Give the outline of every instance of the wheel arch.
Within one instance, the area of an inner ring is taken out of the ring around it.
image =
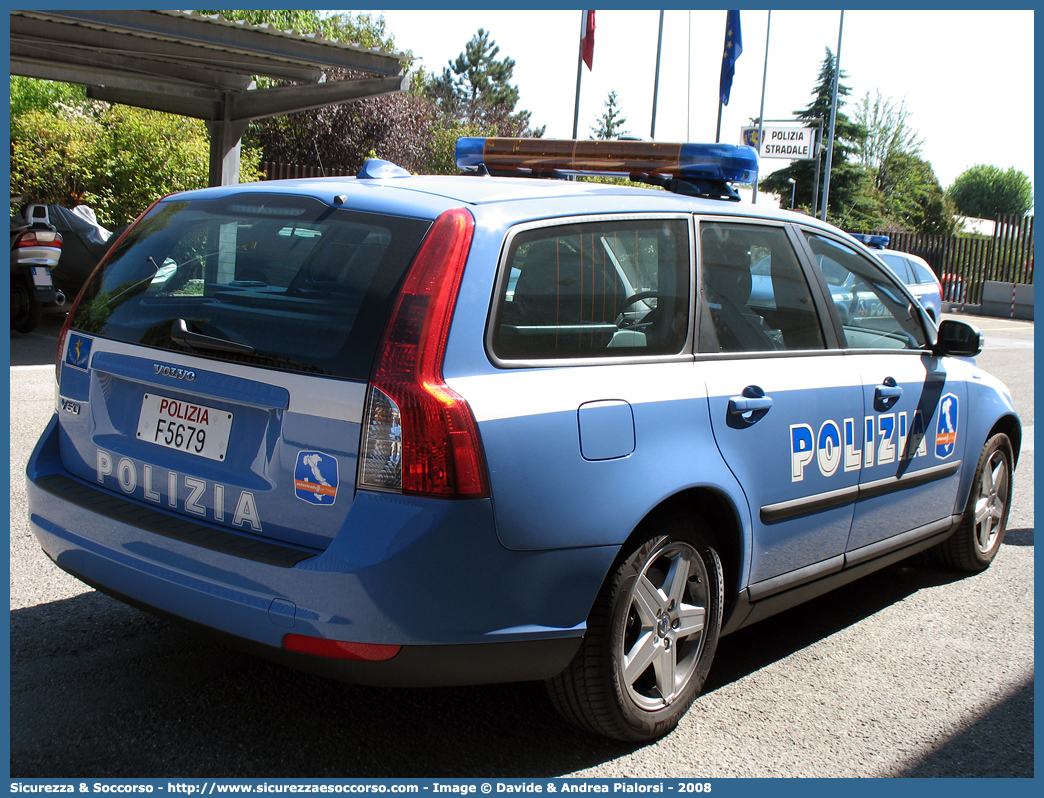
[[[1011,442],[1013,457],[1013,466],[1017,465],[1019,459],[1023,434],[1021,424],[1017,418],[1013,415],[1009,414],[1002,417],[994,424],[987,437],[988,440],[998,433],[1005,433]]]
[[[962,514],[967,503],[969,495],[973,489],[974,467],[983,448],[994,435],[1002,433],[1008,437],[1012,448],[1012,467],[1013,473],[1018,463],[1023,437],[1023,433],[1020,420],[1014,412],[1008,411],[999,416],[988,429],[985,424],[978,429],[983,431],[972,437],[979,443],[973,451],[969,451],[968,455],[971,466],[962,469],[961,483],[957,493],[954,508],[954,514]]]
[[[740,591],[745,584],[744,577],[750,557],[750,547],[744,537],[740,513],[731,499],[722,491],[705,486],[687,488],[666,498],[646,514],[624,542],[609,574],[613,573],[621,561],[652,535],[669,516],[680,514],[703,521],[706,533],[712,537],[722,561],[725,601],[723,609],[723,628],[737,605]]]

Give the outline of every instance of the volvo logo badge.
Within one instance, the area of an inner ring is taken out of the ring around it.
[[[656,628],[657,633],[660,638],[664,638],[668,635],[670,628],[670,619],[667,614],[663,614],[657,619]]]
[[[162,376],[175,378],[190,381],[194,380],[196,375],[193,371],[177,368],[159,364],[154,364],[154,369],[156,374]]]

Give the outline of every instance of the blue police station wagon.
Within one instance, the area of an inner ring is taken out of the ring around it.
[[[622,740],[647,740],[671,731],[700,691],[722,636],[927,548],[965,572],[987,568],[1004,536],[1022,431],[1006,387],[974,366],[983,338],[971,325],[948,319],[935,328],[905,287],[850,236],[808,217],[741,203],[730,183],[753,181],[758,165],[753,149],[721,145],[462,138],[456,151],[463,176],[414,176],[387,162],[369,161],[357,177],[278,181],[173,194],[152,206],[110,250],[76,301],[59,343],[55,413],[27,466],[31,524],[47,555],[61,568],[122,601],[207,629],[292,666],[367,685],[418,686],[543,679],[561,714],[579,726]],[[567,174],[617,174],[664,190],[550,178]],[[874,312],[848,306],[831,286],[844,284]]]

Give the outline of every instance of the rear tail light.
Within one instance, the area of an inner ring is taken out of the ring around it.
[[[66,316],[58,338],[55,365],[55,377],[57,385],[61,385],[61,367],[65,342],[70,329],[72,321],[77,311],[79,304],[79,296],[77,296]]]
[[[19,248],[25,248],[42,246],[60,249],[62,246],[63,240],[60,233],[52,231],[38,231],[30,230],[19,235],[16,246]]]
[[[358,480],[359,488],[452,498],[476,498],[489,496],[484,456],[475,420],[467,403],[445,383],[442,372],[444,354],[461,279],[474,232],[474,217],[464,208],[447,211],[435,221],[408,272],[386,328],[374,368],[363,431]]]

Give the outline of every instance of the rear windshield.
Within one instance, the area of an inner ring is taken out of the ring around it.
[[[278,369],[300,371],[351,379],[366,379],[397,286],[432,222],[338,209],[304,196],[246,194],[207,201],[174,201],[161,203],[130,233],[86,287],[71,326],[75,329],[130,343]]]

